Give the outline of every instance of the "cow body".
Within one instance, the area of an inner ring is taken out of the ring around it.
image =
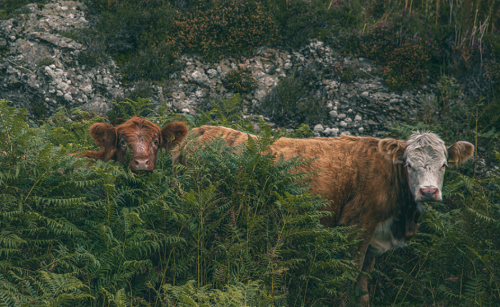
[[[410,181],[410,167],[404,163],[405,148],[410,146],[404,141],[398,141],[391,139],[382,140],[369,137],[344,137],[299,139],[281,138],[272,144],[268,152],[286,160],[299,156],[309,159],[316,159],[296,170],[299,172],[319,172],[312,177],[310,193],[322,195],[332,202],[329,206],[321,209],[334,212],[332,216],[322,220],[323,225],[331,227],[340,226],[355,226],[367,230],[356,233],[357,239],[363,240],[354,252],[359,252],[354,260],[360,270],[371,274],[374,265],[375,255],[405,245],[407,241],[416,235],[419,217],[424,207],[418,200],[435,201],[440,199],[440,188],[427,182],[425,187]],[[441,139],[434,140],[436,136],[430,133],[433,146],[444,152],[432,154],[433,160],[423,155],[421,149],[427,146],[427,138],[420,138],[413,143],[421,142],[422,146],[413,146],[417,150],[406,154],[405,159],[414,161],[414,172],[421,177],[435,169],[427,162],[437,160],[438,170],[444,176],[444,166],[448,155]],[[203,126],[192,130],[198,140],[203,143],[219,136],[226,140],[228,146],[234,146],[247,141],[249,134],[223,127]],[[465,142],[458,142],[451,147],[459,143],[462,150],[460,158],[454,153],[453,162],[462,162],[472,155],[472,144]],[[358,275],[358,288],[362,291],[367,291],[368,276]],[[174,151],[173,163],[187,163],[178,150]],[[361,306],[368,306],[368,295],[362,295],[360,299]],[[416,197],[412,190],[418,191]]]

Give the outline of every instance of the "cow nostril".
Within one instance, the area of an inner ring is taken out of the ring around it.
[[[439,192],[438,188],[434,187],[427,187],[425,188],[420,188],[420,193],[422,197],[429,198],[435,198],[438,196],[438,192]]]
[[[138,159],[134,159],[134,165],[135,169],[140,170],[146,170],[151,164],[150,159],[143,159],[145,160]]]

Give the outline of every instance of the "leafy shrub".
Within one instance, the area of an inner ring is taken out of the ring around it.
[[[168,1],[139,1],[131,0],[109,1],[89,0],[85,2],[89,8],[87,17],[91,19],[95,25],[92,29],[83,31],[80,35],[80,42],[88,46],[87,50],[80,51],[79,60],[81,64],[93,66],[106,61],[108,56],[114,57],[120,65],[127,81],[134,81],[142,79],[149,80],[160,80],[179,68],[175,61],[176,57],[172,52],[171,48],[164,44],[165,33],[171,32],[174,9]]]
[[[348,280],[352,271],[349,261],[342,260],[342,256],[353,243],[348,241],[349,229],[321,227],[320,219],[329,214],[318,210],[326,203],[318,196],[309,196],[303,181],[310,175],[290,173],[297,166],[307,162],[298,159],[276,162],[274,156],[262,154],[273,141],[269,129],[259,143],[251,142],[237,154],[220,139],[197,151],[196,159],[190,158],[192,169],[178,166],[174,175],[170,158],[163,154],[159,156],[156,170],[149,176],[137,176],[116,163],[99,161],[89,164],[89,160],[70,157],[68,153],[84,149],[89,135],[80,135],[71,129],[100,119],[82,111],[74,112],[75,120],[71,121],[62,113],[52,120],[52,125],[30,128],[24,120],[27,112],[8,107],[5,100],[0,105],[0,196],[3,200],[0,212],[1,241],[0,252],[4,260],[0,269],[0,300],[12,306],[70,303],[74,306],[143,304],[151,305],[171,299],[173,304],[189,301],[208,302],[202,295],[210,293],[210,300],[236,304],[247,293],[247,304],[261,306],[276,301],[280,306],[298,301],[310,306],[318,299],[330,304],[340,285]],[[53,139],[53,125],[63,125],[68,133],[74,136],[71,141]]]
[[[223,80],[223,85],[229,90],[238,93],[247,93],[254,89],[258,87],[258,82],[251,76],[249,71],[233,70],[227,74]]]
[[[217,289],[209,291],[208,286],[198,288],[194,286],[195,281],[192,280],[181,286],[173,286],[169,284],[164,285],[160,290],[162,295],[159,295],[161,303],[165,306],[193,306],[193,302],[199,306],[220,306],[235,307],[246,306],[250,307],[265,306],[274,306],[273,302],[277,301],[279,304],[280,296],[274,297],[268,295],[259,282],[250,281],[246,284],[240,283],[236,285],[228,285],[227,289],[221,290]],[[188,300],[185,298],[191,298]]]
[[[174,59],[176,59],[167,46],[160,47],[148,47],[143,50],[138,50],[135,54],[131,55],[123,65],[122,72],[127,81],[148,80],[161,80],[167,78],[172,73],[179,70],[181,68],[181,64]]]
[[[94,139],[90,135],[90,126],[96,122],[104,122],[104,118],[90,111],[87,111],[76,108],[68,112],[64,107],[59,107],[56,114],[51,117],[46,126],[49,139],[54,146],[68,146],[68,144],[77,144],[84,147],[92,148],[96,147]]]
[[[353,55],[366,57],[384,65],[382,73],[387,84],[393,89],[398,89],[405,87],[426,84],[428,80],[432,63],[437,62],[443,49],[439,42],[441,37],[445,35],[424,24],[424,19],[417,14],[404,11],[388,22],[380,22],[364,31],[353,30],[352,34],[342,36],[341,40],[343,44],[342,51]]]
[[[335,28],[352,26],[358,24],[361,11],[361,7],[356,1],[342,1],[320,0],[305,1],[299,0],[279,0],[275,1],[264,1],[263,3],[267,6],[278,29],[279,37],[278,44],[287,47],[297,48],[303,46],[308,43],[309,39],[316,38],[323,41],[328,36],[332,34]]]
[[[316,87],[317,77],[321,80],[320,73],[313,66],[309,66],[300,71],[298,70],[279,81],[277,86],[271,90],[270,94],[264,98],[260,107],[261,112],[272,119],[272,121],[281,126],[289,125],[296,127],[303,123],[310,125],[321,123],[327,118],[328,111],[325,103],[317,91],[320,90]]]
[[[332,71],[338,78],[341,82],[346,83],[350,83],[357,79],[358,75],[357,69],[359,68],[359,64],[355,64],[350,63],[346,64],[343,64],[339,66],[334,66],[332,67]]]
[[[109,62],[110,55],[107,49],[106,41],[102,34],[98,34],[97,31],[88,30],[84,30],[79,33],[78,42],[85,45],[86,49],[82,50],[78,53],[77,60],[80,65],[86,65],[92,67],[102,64],[107,64],[108,60]]]
[[[427,84],[429,77],[429,71],[424,67],[430,60],[429,54],[421,45],[406,41],[399,47],[389,53],[390,60],[388,60],[383,68],[383,76],[390,89],[400,89],[398,88]]]
[[[117,118],[123,118],[127,119],[133,116],[137,116],[144,117],[154,112],[155,111],[151,108],[155,107],[149,98],[142,98],[138,97],[135,101],[127,98],[121,101],[111,102],[114,106],[112,110],[108,112],[108,116],[110,121],[112,121]]]
[[[44,117],[46,113],[46,108],[45,103],[44,103],[42,98],[33,97],[31,103],[31,111],[33,115],[36,119],[40,119]]]
[[[288,137],[293,138],[306,138],[311,137],[313,136],[313,132],[310,127],[306,124],[303,123],[298,126],[297,129],[293,130],[288,136]]]
[[[208,60],[220,59],[225,56],[236,56],[248,53],[253,48],[272,43],[275,39],[275,29],[273,21],[259,2],[245,1],[241,0],[237,1],[222,0],[218,2],[210,2],[199,0],[195,9],[186,12],[176,11],[174,18],[172,30],[167,33],[165,41],[167,45],[173,48],[178,48],[178,55],[182,52],[194,53],[204,57]]]

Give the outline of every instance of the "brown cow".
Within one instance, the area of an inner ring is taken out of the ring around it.
[[[185,138],[188,132],[187,125],[181,122],[171,122],[162,129],[157,125],[143,118],[133,116],[130,120],[116,119],[113,123],[116,127],[110,125],[105,123],[96,123],[91,126],[90,131],[91,135],[102,150],[87,152],[81,156],[104,161],[113,160],[129,166],[132,171],[136,173],[149,172],[154,170],[156,165],[158,149],[163,147],[168,152]]]
[[[333,216],[322,220],[323,225],[333,227],[338,225],[347,226],[356,226],[366,230],[357,233],[357,238],[363,240],[354,252],[359,251],[358,256],[354,260],[360,270],[371,274],[374,265],[375,255],[402,246],[416,234],[419,217],[424,208],[421,202],[428,201],[440,201],[444,173],[447,166],[465,161],[472,156],[474,147],[469,142],[456,142],[448,148],[436,134],[416,132],[406,142],[393,139],[379,139],[368,137],[348,137],[297,139],[281,138],[271,145],[270,152],[276,154],[286,160],[299,156],[315,160],[297,170],[301,172],[320,172],[312,178],[311,193],[325,195],[333,204],[322,209],[335,212]],[[219,135],[226,140],[228,146],[234,146],[247,141],[248,134],[224,127],[203,126],[192,130],[202,144]],[[360,290],[366,292],[368,279],[367,275],[359,274],[357,286]],[[178,150],[174,150],[173,163],[187,163]],[[369,306],[369,296],[366,294],[360,297],[361,306]]]

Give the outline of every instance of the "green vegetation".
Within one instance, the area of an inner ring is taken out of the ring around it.
[[[310,125],[321,123],[327,119],[328,113],[325,100],[317,94],[319,89],[318,80],[321,85],[322,70],[315,65],[311,65],[299,70],[289,73],[287,77],[280,79],[277,85],[263,101],[259,111],[269,117],[279,126],[289,126],[296,127],[303,123]]]
[[[248,92],[258,87],[258,82],[251,76],[249,71],[241,70],[233,70],[226,75],[223,81],[224,86],[229,90],[234,92],[243,94]]]
[[[25,121],[26,111],[9,108],[6,101],[1,101],[0,142],[0,189],[3,202],[0,211],[1,236],[0,301],[7,306],[52,306],[58,304],[78,306],[126,305],[141,306],[163,306],[167,303],[185,304],[189,301],[205,304],[221,303],[236,306],[244,300],[250,306],[272,306],[272,302],[282,305],[298,301],[310,306],[316,301],[331,302],[352,273],[349,264],[342,255],[351,244],[347,240],[348,230],[325,228],[320,225],[320,218],[329,214],[317,210],[326,203],[317,196],[310,196],[298,181],[308,178],[308,174],[291,174],[291,170],[306,162],[299,159],[275,162],[275,157],[261,154],[277,138],[265,129],[263,142],[252,142],[238,154],[226,147],[224,141],[215,141],[191,160],[192,168],[176,167],[175,174],[169,157],[162,154],[159,158],[156,171],[148,177],[135,175],[116,163],[95,162],[68,156],[72,152],[88,149],[91,142],[88,132],[91,124],[102,119],[90,113],[77,110],[67,115],[63,110],[45,124],[35,128]]]
[[[49,57],[45,57],[45,58],[40,59],[38,63],[38,65],[39,67],[53,65],[51,64],[55,64],[55,63],[54,59]]]
[[[319,221],[326,213],[317,210],[326,202],[307,193],[307,187],[300,183],[308,174],[290,174],[295,166],[308,162],[297,159],[275,163],[273,157],[261,154],[279,136],[309,137],[311,129],[306,124],[289,133],[271,131],[269,125],[259,124],[263,140],[259,143],[251,142],[236,153],[221,140],[216,140],[189,160],[193,167],[172,166],[169,155],[161,154],[155,171],[149,176],[135,175],[114,162],[88,164],[88,160],[69,157],[67,153],[96,148],[89,134],[90,124],[105,119],[93,113],[76,109],[68,113],[63,109],[37,128],[24,120],[27,112],[9,107],[2,100],[0,147],[0,183],[4,204],[0,213],[3,265],[0,274],[0,298],[9,306],[22,306],[23,302],[37,302],[39,307],[66,301],[77,306],[117,305],[146,306],[172,304],[182,306],[190,304],[240,306],[243,302],[249,306],[302,305],[332,306],[352,275],[346,252],[351,243],[347,239],[347,229],[322,227]],[[379,257],[369,287],[373,306],[386,306],[394,304],[467,306],[472,305],[496,306],[500,301],[500,243],[498,236],[500,225],[500,178],[497,173],[485,179],[474,178],[474,171],[469,164],[447,173],[443,204],[426,205],[429,210],[421,217],[419,234],[406,248],[393,251]],[[427,110],[440,110],[447,121],[437,120],[422,109],[416,123],[394,126],[393,132],[404,139],[415,129],[430,129],[439,133],[448,144],[459,139],[473,140],[500,159],[500,153],[493,151],[500,137],[494,128],[498,125],[500,114],[492,119],[487,111],[491,104],[459,102],[460,93],[449,78],[443,77],[439,82],[440,95],[433,101],[429,101]],[[176,118],[164,107],[152,121],[166,123],[174,119],[187,121],[192,127],[205,124],[222,125],[255,133],[250,121],[241,119],[242,99],[237,95],[231,98],[214,101],[211,111]],[[133,114],[154,115],[147,100],[126,100],[115,105],[121,116],[128,117]],[[456,129],[456,124],[469,129]]]
[[[4,18],[11,17],[13,17],[17,12],[17,14],[22,13],[30,13],[30,11],[28,10],[24,10],[23,7],[29,4],[36,3],[40,9],[41,8],[45,5],[46,0],[3,0],[0,4],[0,17]]]

